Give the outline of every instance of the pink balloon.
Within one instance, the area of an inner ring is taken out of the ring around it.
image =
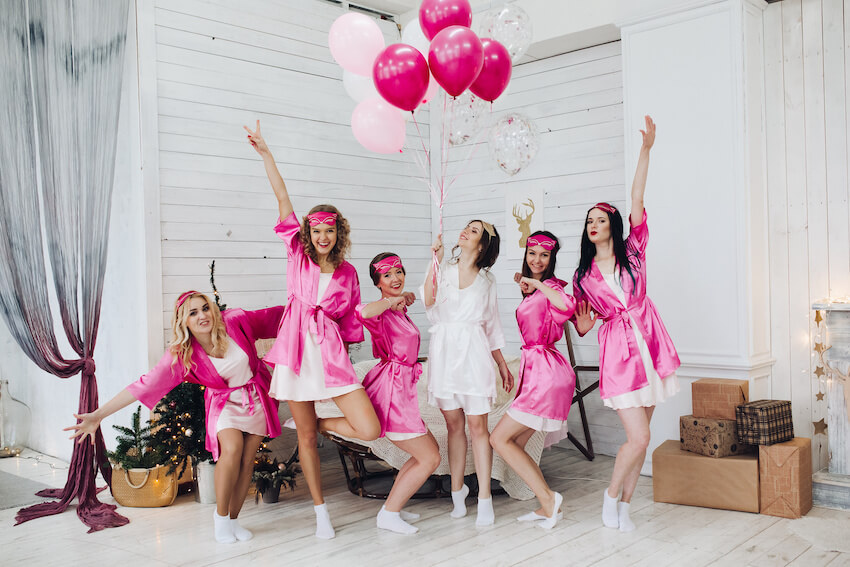
[[[389,46],[380,53],[374,62],[373,71],[373,80],[379,94],[389,103],[403,110],[412,111],[420,104],[428,88],[430,78],[430,74],[427,63],[423,55],[415,47],[401,43]]]
[[[332,55],[339,65],[344,69],[359,75],[369,76],[372,71],[372,65],[377,55],[384,49],[385,43],[380,29],[373,19],[363,14],[351,12],[337,18],[332,25],[329,32],[329,46]]]
[[[432,40],[441,31],[450,26],[457,25],[470,28],[472,20],[472,10],[468,0],[422,0],[419,11],[419,18],[420,26],[427,39]]]
[[[352,115],[352,129],[355,137],[361,145],[372,151],[384,154],[399,152],[403,149],[406,133],[406,125],[403,115],[396,108],[378,97],[365,100],[358,104]]]
[[[438,94],[439,85],[436,81],[433,76],[429,72],[430,78],[427,90],[421,101],[422,104],[428,103],[430,101]]]
[[[504,92],[510,80],[512,72],[512,62],[508,50],[496,40],[485,38],[480,40],[483,46],[484,60],[481,71],[476,79],[469,88],[471,92],[481,99],[492,102]]]
[[[481,42],[475,33],[467,27],[457,26],[451,26],[439,32],[431,42],[428,60],[429,66],[435,79],[446,91],[449,95],[456,97],[469,87],[476,79],[482,68],[484,54]]]

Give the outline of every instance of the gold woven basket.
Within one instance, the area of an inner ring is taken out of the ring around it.
[[[113,470],[111,487],[112,495],[120,505],[128,507],[159,507],[172,505],[176,497],[178,486],[176,475],[167,473],[167,466],[159,465],[151,469],[137,468],[128,470],[116,465],[112,465]]]

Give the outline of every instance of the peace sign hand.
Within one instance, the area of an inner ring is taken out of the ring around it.
[[[270,150],[261,134],[260,121],[256,120],[256,130],[254,131],[250,130],[247,126],[242,126],[248,133],[247,137],[249,142],[260,155],[264,157],[271,154]]]
[[[654,122],[650,116],[646,114],[645,118],[646,130],[640,130],[642,137],[642,147],[648,150],[654,145],[655,138],[656,134],[656,126]]]

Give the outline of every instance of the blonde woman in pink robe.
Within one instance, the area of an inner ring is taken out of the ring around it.
[[[358,307],[358,315],[371,336],[374,356],[381,361],[364,377],[363,384],[381,422],[381,435],[411,455],[399,471],[389,494],[377,517],[378,528],[404,534],[415,534],[419,529],[406,521],[416,519],[418,515],[403,511],[403,507],[436,470],[440,463],[439,448],[435,438],[427,428],[420,414],[417,390],[417,383],[423,370],[418,360],[420,344],[420,331],[406,313],[408,307],[414,300],[414,294],[404,291],[406,272],[399,257],[392,253],[381,253],[370,262],[370,277],[381,293],[381,299]]]
[[[195,291],[182,293],[176,302],[172,322],[174,336],[169,348],[155,367],[94,412],[74,416],[80,421],[70,428],[81,443],[87,436],[94,442],[94,435],[102,420],[137,400],[152,409],[160,399],[182,382],[192,382],[204,386],[206,421],[206,446],[216,462],[215,474],[216,510],[214,514],[214,534],[217,542],[228,543],[252,539],[252,533],[239,525],[237,519],[251,482],[256,454],[264,436],[277,437],[281,431],[278,413],[278,403],[268,396],[270,377],[268,369],[258,357],[254,346],[255,340],[275,337],[284,307],[276,307],[255,311],[231,309],[222,314],[206,295]]]
[[[656,126],[647,115],[642,145],[632,188],[630,221],[631,229],[627,239],[623,240],[623,221],[617,209],[607,203],[599,203],[588,211],[582,237],[580,262],[574,278],[573,291],[579,305],[574,321],[580,336],[590,331],[599,317],[604,321],[598,333],[600,360],[600,393],[605,405],[616,410],[625,429],[627,441],[618,452],[611,481],[604,493],[602,519],[605,526],[631,532],[635,527],[629,515],[630,501],[635,489],[650,439],[650,421],[656,404],[675,394],[679,388],[675,372],[681,361],[653,303],[646,295],[646,250],[648,239],[647,215],[644,209],[644,196],[651,148],[654,142]]]
[[[277,338],[264,360],[275,365],[270,391],[271,396],[288,403],[297,431],[300,464],[312,496],[317,523],[316,538],[333,539],[335,533],[322,493],[319,457],[317,450],[317,434],[321,431],[333,431],[345,436],[367,441],[376,439],[380,433],[380,424],[371,403],[355,373],[348,355],[348,344],[364,341],[363,330],[355,311],[360,302],[359,282],[355,268],[344,259],[350,247],[350,228],[346,219],[331,204],[313,207],[301,224],[295,214],[285,183],[278,170],[271,152],[262,135],[258,120],[255,131],[245,127],[250,143],[262,158],[267,175],[278,202],[280,221],[274,229],[287,247],[287,285],[288,299]],[[314,402],[332,398],[345,417],[317,420]]]
[[[524,298],[515,312],[523,342],[517,392],[515,399],[490,436],[491,445],[530,487],[540,503],[540,509],[519,517],[518,521],[538,521],[541,528],[552,529],[562,515],[560,508],[564,497],[549,488],[538,465],[525,451],[524,447],[533,433],[539,431],[555,434],[560,438],[566,437],[567,421],[575,389],[576,377],[569,362],[554,345],[563,338],[565,325],[575,310],[575,300],[563,290],[566,283],[554,276],[559,243],[556,237],[548,231],[537,231],[528,237],[522,271],[515,276]]]

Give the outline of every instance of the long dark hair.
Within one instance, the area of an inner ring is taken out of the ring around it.
[[[529,235],[529,238],[540,235],[553,239],[555,243],[554,249],[550,251],[550,258],[548,266],[541,276],[541,281],[545,281],[553,277],[555,272],[557,254],[560,248],[560,244],[558,238],[551,232],[543,230],[539,230]],[[526,245],[525,253],[523,256],[521,272],[522,276],[525,277],[532,278],[533,275],[527,263],[527,258],[528,246]]]
[[[625,270],[631,278],[634,288],[636,281],[632,269],[640,267],[640,261],[636,251],[627,246],[623,234],[623,220],[617,209],[609,205],[614,212],[603,210],[608,217],[616,264],[615,269],[620,269],[620,275],[622,280],[622,271]],[[596,245],[590,241],[587,231],[587,219],[591,210],[598,207],[594,206],[587,211],[585,224],[582,232],[579,264],[575,274],[575,280],[580,291],[584,292],[581,282],[589,271],[596,253]]]
[[[494,225],[487,223],[493,231],[493,236],[491,237],[485,225],[485,221],[478,219],[473,219],[466,225],[468,226],[474,222],[479,222],[482,226],[482,231],[479,243],[482,248],[478,255],[475,264],[478,269],[488,269],[494,265],[498,257],[500,249],[500,237]],[[456,263],[459,258],[454,255],[459,246],[455,245],[452,250],[452,256],[451,261]]]

